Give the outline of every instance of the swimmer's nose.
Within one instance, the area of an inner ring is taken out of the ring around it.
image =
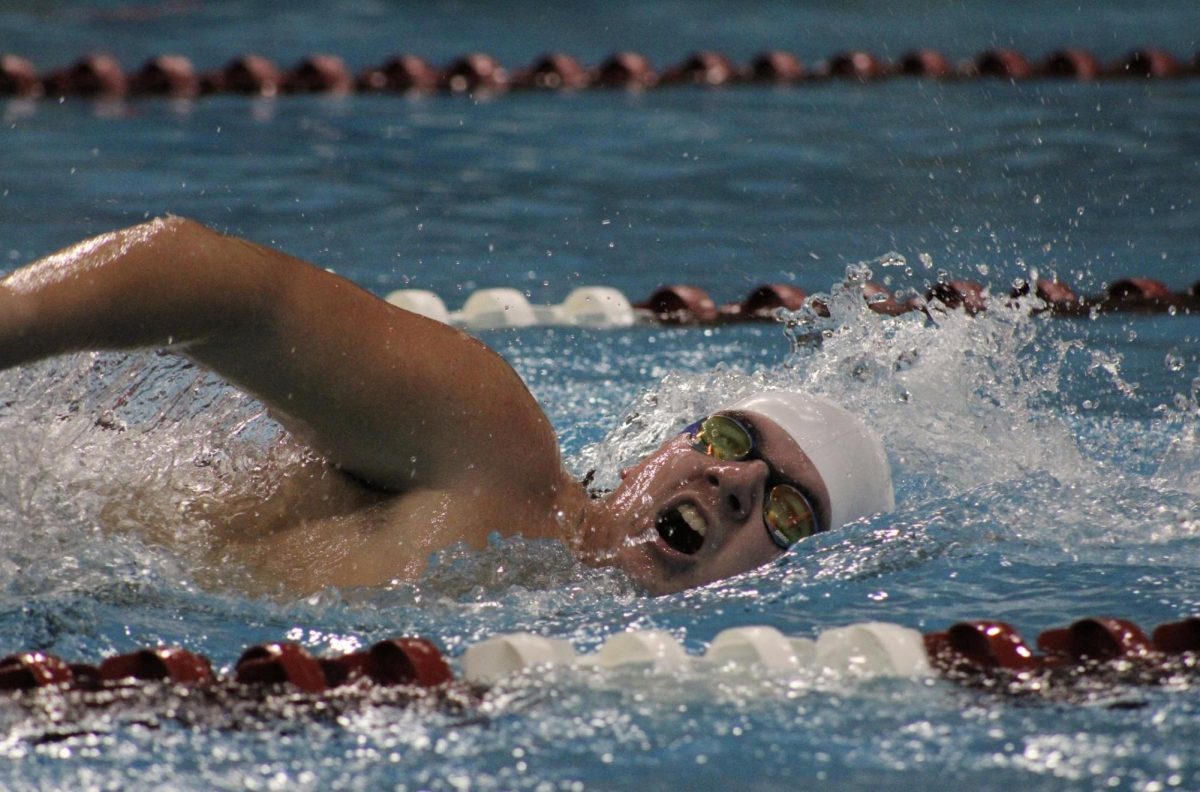
[[[713,488],[716,501],[722,517],[739,524],[745,521],[752,513],[761,497],[768,472],[766,464],[759,459],[745,462],[713,464],[705,474],[707,483]]]

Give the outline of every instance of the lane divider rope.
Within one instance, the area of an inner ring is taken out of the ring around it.
[[[1149,636],[1131,620],[1094,616],[1040,633],[1032,648],[1012,626],[996,619],[959,622],[942,631],[924,634],[896,623],[868,622],[827,629],[814,638],[788,636],[770,626],[745,626],[720,631],[701,655],[691,655],[673,635],[663,630],[631,630],[610,635],[596,651],[580,655],[567,640],[521,632],[497,635],[468,646],[460,660],[461,677],[456,678],[449,661],[428,638],[402,637],[380,641],[365,650],[316,659],[299,643],[268,643],[245,649],[229,675],[217,676],[208,658],[178,647],[149,647],[107,658],[98,664],[70,663],[43,651],[19,652],[0,659],[0,697],[34,706],[45,695],[72,695],[93,709],[135,697],[143,690],[148,701],[165,689],[221,691],[208,699],[223,707],[261,703],[274,694],[288,697],[289,706],[301,700],[316,704],[336,695],[344,702],[352,693],[393,688],[404,695],[386,702],[404,705],[420,702],[461,712],[482,706],[490,688],[524,678],[537,684],[554,667],[594,672],[680,675],[747,674],[785,680],[807,673],[846,679],[937,677],[1004,695],[1035,695],[1052,702],[1084,700],[1099,689],[1151,685],[1180,687],[1200,682],[1200,615],[1158,625]]]
[[[271,96],[291,94],[408,93],[496,94],[524,90],[581,90],[591,88],[622,88],[640,90],[677,85],[717,87],[750,84],[797,85],[842,80],[865,82],[897,77],[955,80],[986,78],[1016,81],[1036,78],[1093,81],[1109,79],[1176,79],[1200,76],[1200,53],[1186,61],[1159,47],[1136,48],[1117,61],[1105,64],[1085,50],[1066,46],[1035,62],[1014,49],[989,49],[957,65],[937,50],[916,48],[892,63],[864,50],[843,51],[807,67],[793,52],[764,51],[745,64],[737,64],[721,53],[705,49],[660,72],[643,54],[626,51],[614,53],[597,66],[586,66],[569,54],[555,52],[543,55],[528,66],[511,71],[488,53],[468,53],[439,68],[414,54],[399,54],[354,74],[341,57],[328,54],[308,55],[286,70],[259,54],[238,55],[217,70],[198,72],[188,57],[172,53],[149,58],[135,73],[127,73],[115,56],[105,53],[86,54],[64,67],[40,74],[31,61],[21,55],[0,53],[0,96],[49,97],[79,96],[120,97],[125,95],[191,97],[216,94]]]
[[[451,311],[436,293],[426,290],[395,290],[384,297],[389,303],[438,321],[475,330],[553,325],[598,328],[623,328],[637,324],[698,325],[777,320],[780,310],[797,311],[807,306],[820,315],[829,315],[825,304],[794,284],[775,283],[758,286],[740,302],[720,305],[702,288],[688,283],[663,286],[641,302],[632,302],[616,288],[588,285],[572,290],[561,304],[533,305],[524,294],[514,288],[486,288],[471,293],[460,310]],[[1034,295],[1031,310],[1056,316],[1088,318],[1114,312],[1147,315],[1188,315],[1200,312],[1200,281],[1184,292],[1175,292],[1158,280],[1133,276],[1112,282],[1103,295],[1080,297],[1066,284],[1045,278],[1010,289],[1005,299],[1010,301]],[[971,280],[955,279],[929,286],[924,295],[901,299],[878,283],[862,284],[863,298],[872,310],[890,316],[941,309],[962,310],[972,315],[984,312],[997,297],[986,285]]]

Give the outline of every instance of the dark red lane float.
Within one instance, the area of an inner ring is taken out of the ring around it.
[[[786,84],[799,82],[806,77],[806,71],[804,65],[794,54],[783,51],[765,51],[755,56],[750,65],[749,72],[749,79],[753,81]]]
[[[360,90],[370,92],[434,92],[442,82],[443,77],[440,71],[423,59],[413,54],[401,54],[390,58],[379,67],[366,70],[359,77],[357,83]]]
[[[1084,303],[1069,285],[1060,281],[1044,278],[1037,278],[1034,284],[1033,289],[1034,294],[1046,304],[1047,310],[1060,315],[1083,312],[1087,310]],[[1031,291],[1030,283],[1023,281],[1010,291],[1010,297],[1017,298],[1029,295]]]
[[[281,83],[284,92],[292,94],[309,94],[316,93],[347,94],[355,88],[355,81],[343,60],[336,56],[324,54],[314,54],[304,58],[285,74]]]
[[[886,65],[874,55],[868,52],[856,50],[839,53],[831,57],[819,72],[833,78],[866,81],[874,80],[887,76],[889,71]]]
[[[127,93],[128,82],[124,71],[114,56],[103,53],[95,53],[81,58],[67,68],[52,72],[44,78],[44,93],[53,96],[121,97]]]
[[[327,685],[330,689],[356,682],[361,679],[368,677],[368,667],[370,660],[368,652],[355,652],[335,657],[321,658],[317,660]]]
[[[1160,49],[1152,48],[1135,49],[1127,55],[1124,60],[1113,69],[1113,73],[1117,76],[1164,79],[1177,77],[1181,75],[1182,70],[1177,60],[1170,53]]]
[[[257,54],[248,54],[236,57],[230,61],[219,71],[205,75],[202,79],[202,91],[206,93],[228,93],[269,97],[279,93],[282,75],[279,69],[271,60]]]
[[[1158,651],[1169,654],[1195,653],[1200,654],[1200,617],[1192,617],[1177,622],[1167,623],[1157,626],[1152,633],[1152,641],[1154,646]]]
[[[320,693],[327,689],[326,678],[320,663],[297,643],[268,643],[249,648],[241,656],[235,666],[236,682],[250,685],[266,685],[289,684],[303,692]]]
[[[742,72],[727,56],[718,52],[705,50],[693,53],[681,64],[664,72],[660,81],[662,85],[677,84],[687,84],[712,87],[721,86],[740,81],[744,76]]]
[[[1080,49],[1067,48],[1058,50],[1050,54],[1038,70],[1039,74],[1048,77],[1074,79],[1084,81],[1093,81],[1103,76],[1103,70],[1099,63],[1091,53]]]
[[[101,690],[105,685],[97,666],[89,663],[69,663],[68,666],[74,677],[70,686],[71,690],[94,691]]]
[[[208,659],[178,647],[158,647],[139,650],[105,659],[98,668],[98,676],[102,682],[119,682],[125,680],[148,681],[162,680],[182,684],[197,684],[214,682],[215,677]]]
[[[1017,631],[1005,622],[981,620],[957,623],[944,632],[926,634],[924,638],[926,649],[931,665],[943,672],[953,674],[989,672],[999,670],[1018,673],[1032,672],[1040,669],[1041,663]]]
[[[1068,627],[1051,629],[1043,632],[1037,638],[1037,647],[1048,656],[1049,661],[1078,663],[1087,661],[1108,662],[1121,659],[1142,658],[1154,650],[1152,642],[1136,624],[1126,620],[1110,618],[1090,618],[1077,621]]]
[[[43,93],[43,83],[37,73],[36,69],[30,61],[22,57],[10,54],[2,54],[0,58],[0,96],[36,97]]]
[[[635,303],[633,307],[649,313],[658,322],[669,325],[686,325],[715,322],[719,314],[716,304],[708,293],[697,286],[682,284],[661,287],[643,302]]]
[[[938,299],[947,309],[953,310],[962,309],[969,315],[975,315],[986,310],[987,304],[986,287],[976,281],[961,279],[957,279],[935,284],[926,293],[926,300]]]
[[[1081,304],[1080,298],[1069,285],[1057,280],[1038,278],[1035,283],[1035,295],[1055,309],[1065,309],[1077,307]]]
[[[658,81],[658,76],[649,60],[642,54],[629,51],[622,51],[612,55],[601,64],[594,77],[593,83],[599,86],[632,89],[647,89],[655,86]]]
[[[324,658],[319,661],[328,686],[332,688],[364,679],[386,686],[403,685],[431,688],[442,686],[453,681],[453,675],[443,655],[430,641],[422,638],[405,637],[379,641],[367,650],[332,658]]]
[[[1163,283],[1155,279],[1140,277],[1132,277],[1115,281],[1108,286],[1103,307],[1128,311],[1159,312],[1167,309],[1176,302],[1176,295]]]
[[[71,684],[75,678],[69,666],[56,656],[41,652],[25,652],[10,655],[0,660],[0,691],[13,691],[52,686],[65,686]]]
[[[930,49],[919,49],[905,53],[900,59],[897,66],[897,73],[909,76],[934,79],[945,79],[955,76],[955,70],[953,64],[940,52]]]
[[[898,316],[920,308],[910,303],[901,303],[890,290],[880,284],[873,282],[863,283],[862,290],[863,296],[869,308],[876,313],[889,316]]]
[[[373,644],[368,653],[371,661],[368,667],[368,675],[377,683],[387,685],[415,685],[429,688],[441,686],[453,681],[453,674],[443,655],[433,643],[426,639],[414,636],[383,640]]]
[[[1019,52],[1009,49],[993,49],[980,54],[973,63],[973,72],[979,76],[1000,78],[1012,80],[1026,79],[1033,76],[1033,70],[1027,59]]]
[[[139,70],[129,80],[129,92],[136,95],[163,96],[183,98],[193,97],[200,93],[200,80],[189,58],[178,55],[160,55],[147,60]]]
[[[509,86],[509,79],[507,71],[494,57],[485,53],[471,53],[456,60],[449,65],[443,74],[442,87],[452,93],[467,93],[474,92],[497,93],[506,90]]]
[[[530,68],[514,75],[512,83],[514,88],[530,88],[548,90],[580,90],[588,87],[592,79],[591,73],[577,60],[568,54],[555,52],[545,54],[538,58]]]
[[[804,290],[791,284],[764,284],[751,291],[742,302],[727,304],[720,307],[719,312],[721,318],[730,321],[742,321],[774,319],[779,310],[795,311],[801,309],[808,296]]]

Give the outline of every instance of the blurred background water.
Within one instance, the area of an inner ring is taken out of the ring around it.
[[[178,511],[179,500],[221,488],[279,451],[277,431],[252,403],[168,356],[79,356],[0,375],[0,651],[43,648],[74,660],[160,643],[183,644],[228,667],[246,644],[289,637],[317,651],[346,651],[392,634],[424,633],[457,657],[470,642],[517,628],[569,639],[582,652],[625,628],[668,628],[697,654],[724,627],[767,623],[797,636],[870,618],[933,631],[965,618],[1006,618],[1027,634],[1088,615],[1120,615],[1148,626],[1200,612],[1196,318],[1177,316],[1052,320],[998,307],[986,316],[880,319],[838,289],[848,273],[917,292],[944,275],[976,278],[1003,295],[1015,279],[1053,274],[1088,294],[1125,275],[1153,276],[1180,290],[1200,279],[1194,260],[1200,178],[1200,81],[1038,82],[894,82],[480,97],[210,98],[192,102],[7,101],[0,105],[0,256],[12,268],[84,236],[176,212],[316,261],[381,294],[402,286],[434,289],[454,308],[475,288],[514,285],[536,302],[560,301],[577,284],[613,285],[636,300],[664,282],[694,282],[731,301],[761,282],[780,281],[831,294],[832,318],[800,317],[827,336],[822,346],[796,344],[782,325],[606,331],[536,328],[483,334],[524,376],[557,427],[572,466],[605,479],[693,417],[763,383],[806,387],[848,403],[883,434],[896,472],[898,511],[812,540],[775,565],[724,583],[660,599],[642,598],[617,574],[582,571],[557,547],[502,541],[486,552],[445,551],[422,582],[378,591],[326,592],[305,600],[246,596],[197,572],[187,549],[204,543]],[[956,783],[978,788],[1198,788],[1196,691],[1142,690],[1076,705],[1020,704],[941,682],[626,677],[615,681],[565,672],[506,685],[479,723],[381,705],[334,723],[300,720],[241,730],[190,728],[166,718],[96,718],[76,737],[44,743],[45,719],[1,707],[6,786],[38,788],[477,788],[481,789],[879,787]],[[642,50],[661,69],[704,47],[744,61],[763,48],[790,49],[809,64],[851,47],[892,58],[921,45],[964,60],[991,46],[1012,46],[1033,59],[1070,44],[1112,61],[1138,45],[1158,45],[1188,59],[1198,50],[1195,3],[745,3],[567,4],[182,2],[13,2],[0,9],[0,47],[48,69],[103,48],[133,69],[150,55],[178,51],[206,69],[253,50],[289,65],[310,52],[335,52],[357,69],[409,50],[440,64],[469,51],[487,50],[513,69],[554,48],[595,64],[617,49]],[[175,535],[173,546],[97,527],[130,490],[160,493],[121,515]]]

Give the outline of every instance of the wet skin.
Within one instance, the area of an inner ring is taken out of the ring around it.
[[[701,585],[745,572],[779,558],[785,552],[772,540],[765,526],[763,510],[769,467],[763,459],[724,462],[693,448],[691,436],[681,433],[632,468],[622,471],[622,481],[614,492],[594,506],[581,527],[582,557],[623,568],[640,588],[654,594],[663,594]],[[781,476],[806,494],[816,513],[818,524],[828,530],[829,498],[824,482],[802,449],[776,423],[754,413],[727,413],[753,428],[759,450]],[[664,516],[682,507],[705,527],[702,543],[694,552],[685,552],[668,542],[659,527]]]

